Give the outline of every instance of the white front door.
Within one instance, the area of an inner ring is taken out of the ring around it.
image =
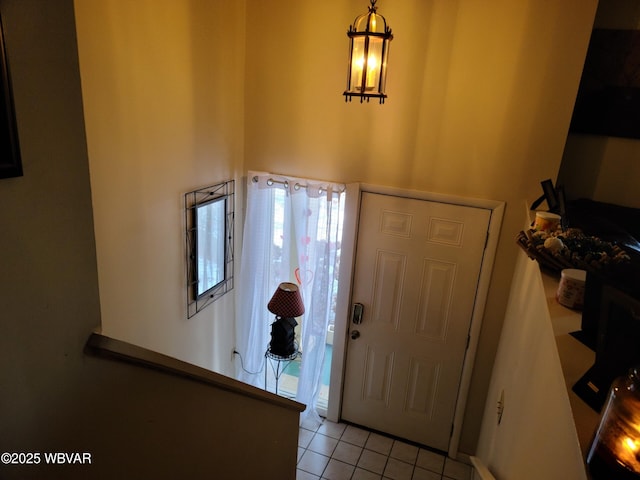
[[[352,302],[364,306],[361,324],[350,322],[341,417],[345,420],[442,450],[448,449],[463,364],[491,212],[487,209],[370,193],[362,193]]]

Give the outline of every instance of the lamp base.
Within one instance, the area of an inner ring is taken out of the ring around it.
[[[284,357],[288,357],[292,355],[296,352],[295,339],[295,328],[298,324],[294,318],[286,317],[277,317],[275,322],[272,323],[271,328],[271,341],[269,347],[269,351],[274,355]]]

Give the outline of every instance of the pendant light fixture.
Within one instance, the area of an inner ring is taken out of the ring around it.
[[[370,0],[370,5],[367,13],[357,17],[347,33],[350,40],[349,66],[347,80],[347,88],[344,93],[345,101],[351,101],[352,97],[360,97],[361,104],[366,98],[367,103],[371,98],[378,98],[380,103],[384,103],[387,96],[385,93],[388,54],[390,42],[393,38],[390,27],[387,26],[385,18],[377,13],[376,0]]]

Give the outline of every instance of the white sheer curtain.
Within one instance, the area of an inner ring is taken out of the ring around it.
[[[305,306],[305,313],[301,320],[300,348],[302,352],[296,399],[307,406],[301,417],[301,423],[318,423],[320,419],[315,406],[319,395],[328,324],[334,315],[333,304],[337,291],[337,279],[341,230],[341,219],[344,185],[262,173],[249,172],[247,187],[247,202],[239,278],[236,294],[237,300],[236,339],[237,348],[242,356],[244,365],[238,367],[237,378],[260,387],[264,387],[264,353],[269,342],[270,326],[274,319],[266,306],[280,282],[289,281],[299,284]]]

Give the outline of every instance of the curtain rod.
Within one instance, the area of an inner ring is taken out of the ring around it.
[[[273,178],[269,178],[266,182],[268,186],[272,186],[273,184],[277,184],[285,186],[285,188],[288,188],[289,182],[285,180],[286,181],[274,180]],[[301,188],[309,189],[309,185],[303,184],[296,182],[293,186],[294,190],[298,190]],[[256,175],[252,177],[252,182],[256,184],[259,180],[259,177]],[[342,185],[337,191],[337,193],[342,193],[347,189]],[[326,191],[330,190],[324,187],[319,187],[319,191],[324,192],[328,192]]]

